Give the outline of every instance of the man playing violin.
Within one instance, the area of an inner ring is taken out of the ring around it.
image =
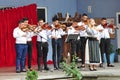
[[[25,60],[27,52],[27,36],[26,32],[22,31],[22,27],[23,29],[25,27],[24,22],[24,20],[20,20],[19,23],[18,27],[15,28],[13,32],[13,36],[16,40],[15,48],[16,50],[16,73],[25,72],[26,72],[25,65]]]
[[[85,66],[85,47],[87,39],[87,34],[86,29],[88,25],[87,23],[88,19],[87,13],[86,15],[85,12],[82,16],[82,18],[81,22],[78,23],[78,24],[80,28],[80,49],[81,53],[82,63],[81,67],[84,68]]]
[[[55,28],[55,25],[59,24],[59,23],[58,19],[56,19],[54,20],[53,18],[53,23],[51,25],[52,28]]]
[[[78,57],[78,53],[80,45],[79,41],[80,39],[80,35],[77,40],[71,40],[71,62],[72,60],[73,55],[77,55]],[[67,28],[67,31],[68,35],[71,34],[79,34],[79,28],[78,30],[79,26],[77,25],[78,23],[74,21],[71,26]]]
[[[101,23],[102,24],[98,25],[97,29],[98,27],[100,38],[101,38],[100,43],[101,56],[102,60],[102,64],[100,64],[100,67],[103,67],[103,56],[104,52],[106,55],[107,63],[107,67],[114,67],[114,65],[110,64],[110,34],[108,33],[114,34],[115,29],[114,31],[115,28],[113,28],[115,27],[111,28],[107,25],[107,21],[106,18],[103,18],[101,19]]]
[[[61,26],[58,22],[58,20],[56,19],[54,20],[53,21],[52,27],[53,29],[51,31],[52,45],[52,50],[53,52],[52,57],[53,61],[54,69],[57,70],[60,68],[60,63],[62,56],[63,48],[62,39],[62,35],[66,34],[65,33],[60,26]]]
[[[39,30],[35,32],[37,32],[37,45],[36,43],[37,51],[37,56],[38,70],[41,71],[42,71],[41,59],[41,57],[44,64],[44,70],[49,70],[48,66],[47,65],[47,61],[48,47],[48,42],[49,34],[50,34],[47,28],[48,26],[48,24],[46,24],[42,21],[44,20],[39,20],[38,23],[39,24],[37,29],[35,30]],[[43,25],[43,23],[44,23],[44,24]]]
[[[24,17],[26,18],[23,18],[24,24],[26,27],[25,26],[27,35],[27,40],[28,50],[27,48],[28,52],[27,50],[28,54],[28,69],[32,70],[31,66],[32,58],[32,37],[35,35],[33,31],[30,26],[28,18]]]

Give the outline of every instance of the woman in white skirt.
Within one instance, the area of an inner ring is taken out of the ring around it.
[[[99,65],[101,63],[101,59],[99,45],[99,36],[97,28],[95,25],[96,24],[94,19],[89,19],[88,22],[88,27],[86,31],[87,31],[88,37],[86,44],[85,55],[85,63],[90,65],[89,66],[90,71],[96,71],[97,69],[96,70],[96,65]]]

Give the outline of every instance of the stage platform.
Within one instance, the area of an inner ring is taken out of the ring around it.
[[[120,80],[120,63],[114,63],[115,67],[107,67],[105,63],[104,66],[104,68],[96,67],[99,69],[96,71],[90,71],[88,68],[88,66],[84,69],[79,68],[79,69],[83,76],[83,79],[81,80]],[[38,80],[73,80],[69,75],[69,77],[64,74],[66,73],[61,70],[54,70],[52,69],[53,67],[54,66],[50,65],[49,66],[51,69],[50,71],[46,71],[40,72],[38,71],[39,76]],[[15,73],[15,67],[2,67],[4,68],[0,68],[0,80],[25,80],[26,72],[20,73]],[[37,70],[37,66],[33,66],[33,69]]]

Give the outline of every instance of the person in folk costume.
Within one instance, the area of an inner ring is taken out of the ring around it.
[[[96,71],[97,69],[96,70],[96,65],[99,65],[101,62],[101,55],[99,46],[99,42],[100,38],[99,37],[99,33],[96,26],[94,25],[96,24],[94,18],[93,20],[92,18],[88,20],[88,26],[86,30],[88,35],[88,38],[86,43],[85,54],[85,63],[90,65],[89,66],[90,71]]]

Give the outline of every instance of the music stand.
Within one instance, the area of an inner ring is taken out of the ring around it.
[[[71,42],[73,40],[77,40],[80,34],[69,34],[66,39],[65,42]]]

